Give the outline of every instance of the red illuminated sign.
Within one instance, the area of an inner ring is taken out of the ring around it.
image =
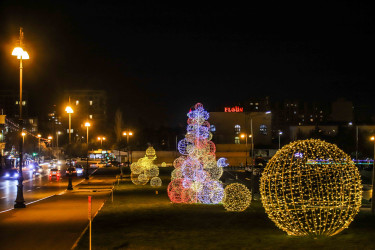
[[[224,112],[243,112],[243,107],[235,106],[233,107],[226,107],[224,108]]]

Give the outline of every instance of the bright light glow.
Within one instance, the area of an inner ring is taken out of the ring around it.
[[[29,59],[29,55],[26,51],[22,51],[22,52],[21,56],[17,56],[17,59],[21,59],[21,58],[25,60],[25,59]]]
[[[27,133],[23,132],[21,134],[23,137],[27,135],[25,134]]]
[[[362,193],[361,177],[357,168],[349,156],[335,145],[319,140],[312,139],[292,142],[281,149],[272,157],[265,168],[260,181],[260,190],[262,202],[268,217],[281,229],[294,236],[315,236],[319,235],[330,236],[337,234],[349,226],[361,207]]]
[[[13,56],[17,56],[18,57],[22,55],[23,49],[21,47],[17,47],[13,49],[12,54]]]
[[[375,136],[373,136],[369,139],[372,141],[375,141]]]
[[[129,136],[132,136],[134,134],[131,132],[129,132]]]
[[[271,111],[267,111],[267,112],[264,113],[266,114],[271,114]]]
[[[74,113],[73,109],[69,106],[67,106],[65,110],[68,114]]]
[[[38,134],[37,137],[40,138],[41,136],[41,134]]]
[[[92,125],[88,122],[86,122],[85,125],[86,127],[90,127]]]
[[[48,136],[48,139],[51,140],[54,138],[52,136]]]
[[[245,134],[241,134],[240,136],[241,138],[245,138]]]

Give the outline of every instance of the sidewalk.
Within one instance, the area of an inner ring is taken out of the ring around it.
[[[0,243],[1,249],[71,249],[74,244],[88,224],[88,196],[92,196],[92,213],[94,216],[108,198],[110,198],[111,189],[118,173],[118,169],[106,168],[100,168],[90,179],[74,187],[74,191],[67,191],[60,195],[56,195],[47,199],[29,205],[24,209],[16,209],[0,214]]]

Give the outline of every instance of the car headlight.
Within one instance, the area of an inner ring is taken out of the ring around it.
[[[5,173],[4,177],[9,177],[11,175],[9,173]]]
[[[20,174],[16,173],[15,172],[14,177],[19,177],[19,175]]]

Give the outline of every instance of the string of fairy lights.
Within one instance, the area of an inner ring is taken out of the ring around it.
[[[262,175],[260,185],[261,199],[266,212],[271,220],[281,229],[294,236],[320,235],[331,236],[336,234],[347,228],[359,211],[362,197],[362,186],[359,172],[350,157],[335,145],[316,139],[291,142],[277,152],[275,156],[271,158]]]

